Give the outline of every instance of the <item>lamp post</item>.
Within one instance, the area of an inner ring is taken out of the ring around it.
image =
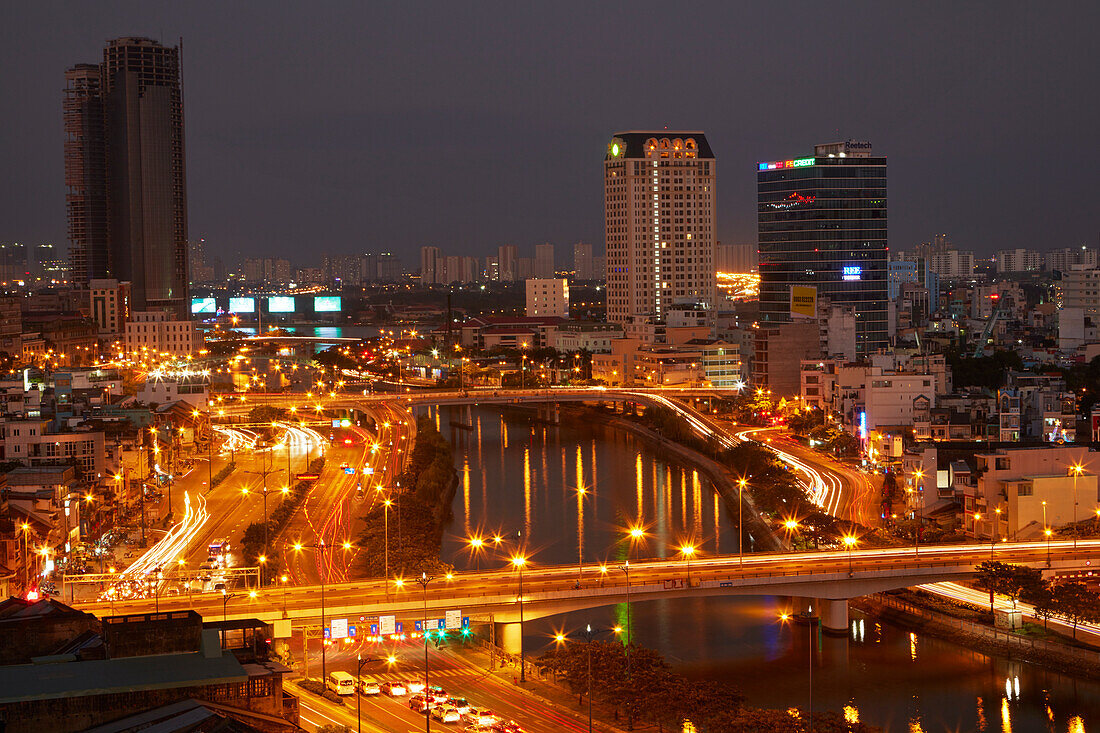
[[[30,528],[29,523],[24,522],[21,526],[21,530],[23,534],[23,553],[24,575],[24,597],[29,590],[29,577],[30,573],[28,555],[28,536]]]
[[[585,487],[581,486],[577,490],[578,522],[578,535],[577,540],[578,562],[578,589],[582,578],[582,554],[583,542],[582,537],[583,527],[582,523],[583,511],[583,501],[586,496],[588,491]]]
[[[915,539],[915,556],[919,558],[919,544],[920,536],[923,524],[922,512],[923,506],[923,483],[924,473],[923,469],[917,469],[914,473],[914,492],[917,497],[916,501],[917,505],[918,517],[917,526],[914,533]]]
[[[470,547],[471,554],[475,560],[475,571],[480,572],[480,554],[485,544],[485,540],[480,536],[475,536],[468,539],[468,543]]]
[[[745,478],[738,479],[738,495],[739,499],[738,506],[738,544],[739,568],[743,566],[743,541],[744,537],[742,520],[743,510],[743,492],[747,482]]]
[[[319,573],[321,593],[321,626],[322,680],[327,679],[326,652],[326,641],[323,634],[325,626],[325,551],[328,547],[323,539],[315,544],[294,543],[293,548],[296,552],[300,552],[304,549],[314,549],[318,551],[320,556],[320,564]],[[344,541],[343,546],[345,551],[350,550],[352,546],[350,542]],[[302,653],[307,654],[309,649],[304,649]]]
[[[1079,463],[1075,463],[1071,468],[1074,477],[1073,490],[1073,521],[1074,525],[1073,538],[1073,546],[1076,551],[1077,545],[1078,534],[1077,519],[1078,498],[1077,487],[1077,479],[1083,470],[1083,466]]]
[[[842,539],[847,548],[848,556],[848,574],[850,578],[853,574],[852,553],[852,547],[859,541],[854,535],[845,535]]]
[[[520,659],[521,664],[520,669],[520,682],[525,684],[525,661],[523,637],[524,608],[523,603],[523,571],[526,564],[526,559],[523,555],[513,556],[511,561],[514,567],[518,569],[519,573],[518,595],[519,613],[519,622],[520,626],[519,633]]]
[[[422,615],[424,658],[424,671],[425,705],[425,717],[426,731],[430,731],[430,711],[431,707],[428,696],[430,695],[428,690],[429,678],[428,636],[427,621],[427,597],[426,593],[428,584],[434,579],[434,576],[427,576],[426,572],[416,581],[422,586],[423,596],[423,617]]]
[[[994,558],[995,545],[999,531],[1000,518],[1002,511],[1000,507],[996,507],[994,510],[994,528],[991,534],[991,554],[990,558],[992,562]]]
[[[389,553],[388,528],[388,517],[389,511],[394,502],[388,498],[383,501],[384,507],[384,568],[385,576],[388,580],[389,574],[389,563],[388,559]]]
[[[691,559],[696,552],[695,546],[691,544],[684,544],[680,546],[679,551],[680,555],[685,558],[687,565],[687,578],[689,589],[692,585],[691,578]]]
[[[280,578],[280,583],[282,587],[283,613],[283,618],[287,618],[286,591],[286,585],[288,581],[288,576],[284,573]]]
[[[227,593],[223,588],[222,592],[223,610],[223,623],[227,622],[227,605],[230,599],[234,598],[234,594]]]
[[[588,711],[588,729],[590,733],[593,729],[592,700],[592,674],[591,657],[592,641],[595,636],[600,633],[612,633],[619,634],[623,631],[621,627],[616,627],[612,629],[593,629],[591,625],[587,623],[584,635],[586,641],[587,683]],[[566,643],[566,635],[562,633],[558,633],[555,637],[555,641],[560,645]],[[628,730],[632,730],[632,719],[628,719]]]

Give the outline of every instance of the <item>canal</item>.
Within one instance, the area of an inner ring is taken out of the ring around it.
[[[743,691],[749,704],[765,707],[807,707],[812,650],[814,709],[844,710],[888,731],[1066,732],[1100,731],[1100,683],[1050,672],[1028,664],[980,654],[964,647],[854,613],[847,637],[811,636],[807,627],[780,623],[778,599],[771,597],[666,599],[634,604],[632,626],[636,642],[661,651],[683,675],[727,680]],[[584,582],[598,582],[599,562],[612,574],[627,557],[677,557],[680,547],[693,544],[701,555],[737,552],[737,516],[730,517],[708,483],[695,469],[660,454],[633,436],[591,420],[551,426],[532,421],[532,413],[512,409],[451,407],[430,411],[440,429],[455,445],[459,483],[452,522],[444,539],[443,556],[458,569],[504,565],[517,533],[533,564],[584,563]],[[588,623],[601,628],[624,623],[626,610],[620,605],[528,622],[524,646],[536,657],[557,631],[576,633]],[[504,536],[503,548],[472,555],[468,539]],[[629,528],[645,527],[645,538],[631,546]]]

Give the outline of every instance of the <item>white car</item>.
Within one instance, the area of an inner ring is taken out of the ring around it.
[[[463,714],[463,720],[468,724],[472,726],[479,726],[483,727],[490,726],[501,719],[489,709],[472,707]]]
[[[431,717],[443,723],[456,723],[461,721],[461,715],[456,708],[449,706],[440,706],[431,709]]]
[[[409,694],[419,694],[423,692],[425,688],[425,684],[421,681],[409,680],[404,683],[404,685]]]
[[[380,684],[374,681],[362,678],[359,679],[359,694],[372,696],[381,694],[381,688]]]

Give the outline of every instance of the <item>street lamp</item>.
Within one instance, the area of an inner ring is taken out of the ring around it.
[[[687,566],[687,576],[688,586],[691,587],[691,558],[696,554],[696,548],[694,545],[685,543],[678,548],[679,554],[686,560]]]
[[[859,539],[852,535],[844,535],[842,539],[847,548],[848,554],[848,566],[849,564],[848,573],[849,577],[853,576],[852,553],[852,549]]]
[[[1077,545],[1078,532],[1077,521],[1078,495],[1077,490],[1077,479],[1083,470],[1083,466],[1079,463],[1075,463],[1070,467],[1074,477],[1073,490],[1073,521],[1074,525],[1073,540],[1073,546],[1076,551]]]
[[[223,623],[227,622],[227,605],[230,599],[235,598],[234,594],[227,593],[225,589],[222,589],[223,613]]]
[[[475,568],[479,573],[480,565],[480,554],[485,544],[485,540],[479,536],[475,536],[468,539],[471,553],[475,560]]]
[[[320,561],[319,573],[321,592],[321,621],[322,637],[321,641],[322,663],[322,679],[327,679],[326,654],[326,645],[324,637],[325,619],[325,553],[327,546],[323,539],[315,544],[294,543],[293,548],[295,552],[300,552],[306,549],[313,549],[318,551],[320,555]],[[345,541],[343,547],[345,551],[350,550],[352,546],[349,542]],[[304,647],[303,654],[308,653],[308,649]]]
[[[739,567],[743,567],[743,539],[744,539],[742,518],[743,512],[743,492],[748,480],[743,477],[738,479],[738,495],[739,499],[738,506],[738,545]]]
[[[1052,534],[1052,530],[1048,527],[1044,529],[1044,534],[1046,538],[1047,550],[1047,562],[1046,560],[1047,567],[1051,567],[1051,552],[1050,543]]]
[[[428,576],[425,571],[417,581],[422,586],[423,596],[423,618],[422,623],[424,654],[424,685],[426,698],[425,701],[425,715],[426,731],[430,731],[430,711],[431,707],[429,700],[430,692],[428,691],[429,675],[428,640],[427,615],[427,597],[426,593],[428,584],[434,579],[434,576]]]
[[[355,683],[356,685],[357,709],[357,729],[358,733],[362,733],[361,718],[361,702],[362,696],[360,688],[361,676],[363,666],[369,662],[378,661],[384,662],[391,667],[396,662],[396,658],[392,655],[385,658],[364,658],[361,653],[357,655],[357,671]]]
[[[389,552],[388,529],[388,517],[389,511],[393,504],[394,503],[392,499],[386,498],[383,503],[384,507],[384,568],[385,576],[388,580],[389,574],[389,565],[388,558]]]
[[[583,501],[588,492],[587,488],[581,486],[576,489],[577,496],[578,518],[578,532],[577,539],[578,561],[578,589],[582,578],[582,559],[583,537],[583,526],[582,522],[583,514]]]
[[[520,657],[520,682],[525,684],[525,660],[523,638],[524,606],[523,605],[523,571],[527,561],[523,555],[512,556],[511,562],[513,566],[518,569],[519,573],[518,595],[519,613],[519,635]]]
[[[917,496],[916,502],[918,515],[917,520],[917,526],[914,533],[915,537],[915,556],[919,557],[919,542],[923,524],[923,518],[922,514],[923,506],[923,483],[924,473],[923,468],[914,471],[914,492]]]

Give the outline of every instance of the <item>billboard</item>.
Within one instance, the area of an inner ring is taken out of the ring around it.
[[[792,285],[790,293],[790,314],[792,318],[812,318],[816,317],[817,288],[813,286]]]
[[[191,309],[191,314],[215,314],[217,309],[214,297],[203,297],[201,298],[192,298]]]
[[[295,298],[291,296],[273,296],[268,298],[268,309],[270,313],[293,313],[296,309]]]
[[[457,630],[462,628],[462,615],[461,610],[445,610],[445,630]]]
[[[397,633],[396,626],[396,617],[392,615],[380,616],[379,621],[380,633],[383,635],[388,635]]]
[[[330,624],[331,633],[329,638],[334,639],[348,638],[348,620],[346,619],[332,619]]]
[[[314,296],[314,312],[341,312],[341,296]]]
[[[254,313],[256,308],[255,298],[250,297],[231,297],[229,301],[229,313]]]

